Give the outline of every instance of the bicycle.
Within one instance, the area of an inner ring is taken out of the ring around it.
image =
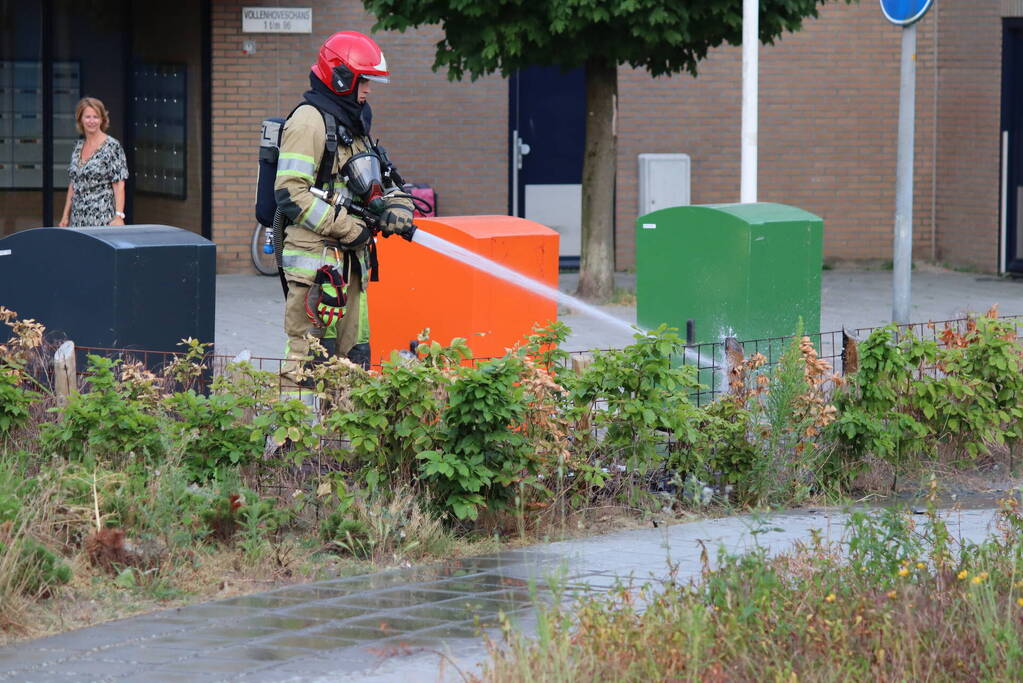
[[[278,269],[272,245],[268,240],[268,232],[270,229],[257,222],[251,239],[250,252],[253,264],[257,271],[261,274],[267,276],[277,275]],[[267,245],[271,245],[268,253],[264,250]]]

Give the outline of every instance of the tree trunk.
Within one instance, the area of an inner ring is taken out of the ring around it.
[[[591,57],[586,64],[586,118],[585,145],[582,178],[581,239],[581,257],[578,295],[592,300],[607,301],[613,293],[613,277],[614,261],[613,246],[616,155],[617,67],[598,57]]]

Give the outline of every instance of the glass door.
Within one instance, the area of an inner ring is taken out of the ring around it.
[[[128,96],[126,92],[129,18],[131,3],[126,0],[52,0],[53,11],[51,47],[53,87],[50,92],[50,109],[52,121],[52,166],[50,172],[53,190],[50,198],[54,223],[58,222],[62,214],[69,182],[68,169],[75,144],[79,138],[75,118],[75,106],[82,96],[98,98],[107,109],[109,117],[109,133],[128,150],[125,138],[127,128]],[[130,202],[131,193],[125,194]]]
[[[43,165],[42,79],[44,8],[42,3],[28,3],[17,0],[0,0],[0,236],[43,224]]]

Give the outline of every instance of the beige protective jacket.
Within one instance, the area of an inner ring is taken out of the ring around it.
[[[302,105],[293,113],[284,126],[275,185],[275,197],[279,208],[293,223],[287,228],[282,255],[283,268],[288,279],[312,285],[317,269],[325,263],[337,264],[332,249],[325,249],[326,243],[344,245],[358,238],[364,227],[362,220],[343,209],[339,210],[311,194],[308,189],[315,183],[317,171],[324,151],[326,137],[323,115],[313,105]],[[370,142],[365,136],[355,137],[351,147],[339,142],[332,176],[338,177],[341,169],[353,155],[371,150]],[[366,263],[365,245],[355,250],[361,262]],[[410,200],[403,201],[411,210],[412,204]],[[367,285],[364,278],[361,286]]]

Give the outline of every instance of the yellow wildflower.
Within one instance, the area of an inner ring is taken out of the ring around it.
[[[969,572],[964,569],[958,573],[957,577],[959,580],[963,580],[967,578],[969,576]]]
[[[898,576],[903,577],[907,576],[910,572],[908,568],[904,567],[898,571]]]
[[[836,596],[834,593],[830,593],[826,596],[825,601],[829,603],[833,602],[836,600]]]
[[[988,572],[984,571],[979,574],[979,576],[982,580],[986,580],[989,576]]]
[[[1018,598],[1017,600],[1017,604],[1021,607],[1023,607],[1023,598]]]
[[[974,576],[971,580],[972,584],[976,585],[981,583],[984,579],[981,575],[977,575],[979,576]]]
[[[897,596],[897,591],[895,590],[891,590],[886,594],[889,599],[895,599]]]
[[[925,568],[925,564],[922,562],[917,562],[916,564],[916,568],[921,570]]]

